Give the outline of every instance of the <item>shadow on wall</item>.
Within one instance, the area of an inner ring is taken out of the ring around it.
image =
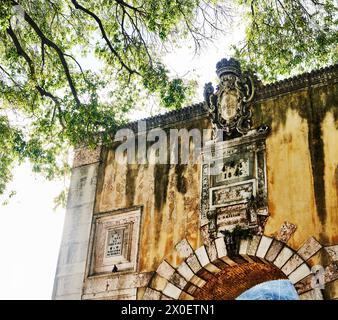
[[[237,300],[299,300],[299,297],[292,283],[288,280],[274,280],[261,283],[247,290],[235,299]]]
[[[297,111],[301,118],[307,121],[308,127],[308,140],[312,171],[317,212],[321,222],[324,226],[327,217],[325,195],[325,183],[324,179],[325,173],[324,148],[322,124],[327,114],[332,111],[337,130],[338,128],[337,87],[337,83],[334,83],[323,86],[311,86],[285,94],[278,96],[278,99],[274,98],[256,102],[252,108],[255,124],[264,123],[270,126],[273,132],[277,132],[279,128],[285,125],[287,118],[287,111],[292,110]],[[326,243],[328,239],[322,238],[321,240]]]

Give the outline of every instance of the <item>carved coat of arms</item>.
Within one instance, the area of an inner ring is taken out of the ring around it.
[[[239,62],[231,58],[230,60],[222,59],[216,66],[216,72],[220,79],[220,82],[215,91],[211,83],[206,83],[204,90],[204,96],[206,105],[214,124],[216,128],[224,131],[227,136],[231,136],[234,134],[244,134],[248,132],[251,127],[251,113],[248,104],[252,99],[254,95],[254,86],[251,77],[247,74],[242,74]]]

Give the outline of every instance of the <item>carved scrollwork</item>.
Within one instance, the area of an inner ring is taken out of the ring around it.
[[[251,117],[252,115],[249,104],[254,96],[254,82],[248,73],[244,73],[242,74],[239,62],[231,58],[230,60],[222,59],[216,66],[216,72],[220,79],[220,82],[215,91],[211,83],[207,83],[204,88],[204,95],[205,103],[212,121],[216,128],[223,130],[227,136],[231,136],[235,132],[236,132],[242,135],[246,134],[251,128]]]

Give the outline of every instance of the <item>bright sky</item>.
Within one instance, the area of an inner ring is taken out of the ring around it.
[[[53,285],[65,213],[64,209],[53,210],[54,205],[53,200],[64,187],[64,182],[48,182],[38,175],[31,173],[30,164],[25,164],[15,169],[13,182],[8,186],[8,190],[14,189],[17,193],[6,206],[0,206],[0,252],[1,256],[0,271],[0,299],[51,299]],[[191,78],[193,70],[199,85],[199,91],[195,101],[202,101],[202,92],[204,84],[211,81],[216,83],[215,65],[221,59],[229,56],[229,44],[238,41],[243,34],[243,26],[237,28],[230,34],[205,48],[199,57],[193,57],[192,51],[185,47],[167,55],[163,60],[174,74],[182,76],[188,73],[187,77]],[[136,114],[139,119],[148,115],[147,111]]]

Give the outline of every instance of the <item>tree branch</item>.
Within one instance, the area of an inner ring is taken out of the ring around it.
[[[141,10],[140,9],[133,6],[127,3],[122,0],[116,0],[114,1],[124,7],[126,7],[141,14],[145,14],[145,12]]]
[[[103,37],[112,53],[116,56],[120,63],[130,74],[135,74],[133,73],[140,75],[140,73],[136,70],[132,69],[124,62],[122,58],[119,54],[114,48],[112,44],[108,38],[102,23],[101,19],[95,14],[89,10],[82,6],[75,0],[71,0],[71,1],[75,7],[75,8],[80,10],[91,16],[97,23],[101,32],[102,37]]]
[[[38,85],[37,84],[36,88],[42,97],[44,96],[49,98],[53,101],[55,105],[52,116],[51,122],[55,121],[54,120],[55,112],[57,108],[58,111],[58,116],[60,124],[64,130],[65,128],[65,126],[62,117],[62,112],[59,99],[49,92],[45,90],[45,89]]]
[[[0,68],[14,84],[20,88],[22,88],[22,87],[12,76],[9,72],[7,72],[0,64]]]
[[[25,21],[29,24],[40,38],[43,43],[50,47],[54,49],[58,55],[64,70],[70,89],[78,107],[81,103],[78,97],[77,91],[73,82],[68,65],[63,52],[56,43],[51,40],[44,35],[44,34],[31,17],[25,12],[24,13],[24,17]]]
[[[18,39],[11,26],[10,24],[9,26],[6,31],[8,31],[7,32],[11,38],[16,48],[18,55],[22,56],[26,61],[29,67],[32,79],[35,79],[35,69],[32,60],[28,55],[23,49]]]

